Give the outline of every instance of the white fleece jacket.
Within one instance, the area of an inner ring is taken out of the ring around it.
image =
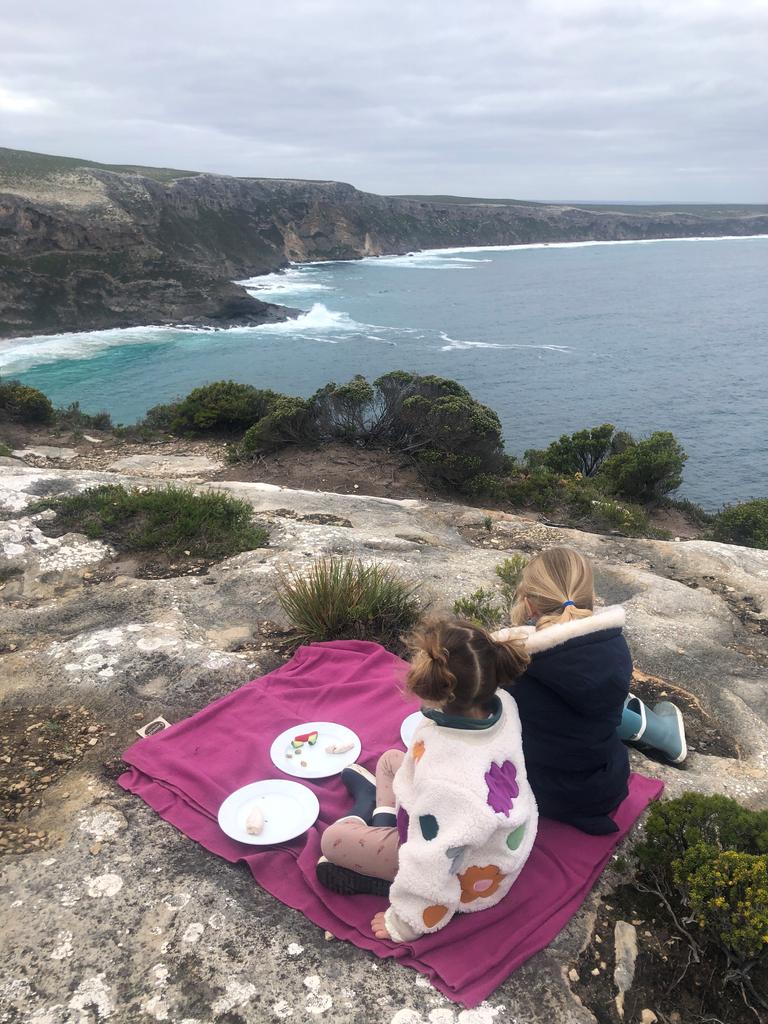
[[[505,691],[498,690],[498,720],[483,728],[467,729],[441,724],[426,718],[415,733],[408,753],[394,780],[399,828],[407,819],[407,840],[400,845],[398,870],[390,891],[390,905],[384,920],[394,941],[407,941],[444,927],[456,912],[474,912],[495,905],[507,894],[529,856],[537,831],[538,814],[534,796],[528,784],[522,752],[521,729],[515,700]]]

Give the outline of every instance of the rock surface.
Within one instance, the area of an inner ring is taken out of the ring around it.
[[[738,741],[741,760],[692,752],[684,770],[661,766],[633,752],[634,767],[664,778],[672,795],[687,789],[728,793],[755,807],[768,807],[768,553],[703,542],[675,543],[581,534],[494,512],[491,534],[498,549],[476,546],[487,513],[442,503],[332,494],[233,481],[213,484],[249,502],[270,531],[270,546],[214,564],[205,575],[141,580],[113,559],[108,547],[81,536],[45,537],[45,513],[29,516],[25,507],[41,495],[67,493],[105,482],[159,486],[166,480],[115,472],[5,465],[0,468],[0,545],[0,656],[3,707],[83,705],[103,724],[83,758],[61,773],[42,793],[42,805],[23,819],[48,836],[43,847],[3,860],[0,1017],[3,1024],[163,1021],[197,1024],[332,1020],[341,1024],[594,1024],[595,1018],[571,993],[569,974],[591,934],[597,905],[615,880],[610,867],[582,910],[547,950],[533,958],[476,1011],[459,1011],[415,973],[335,941],[256,887],[247,873],[204,852],[115,785],[107,765],[134,739],[134,729],[160,714],[175,722],[281,661],[264,623],[284,624],[273,588],[279,567],[307,565],[320,554],[343,553],[390,562],[421,587],[422,601],[441,606],[495,580],[494,567],[508,552],[532,553],[554,543],[573,543],[595,560],[600,598],[627,606],[629,639],[638,668],[686,691]]]
[[[118,168],[0,148],[0,337],[169,323],[212,327],[270,322],[296,312],[260,301],[232,281],[279,269],[291,261],[353,259],[421,248],[599,239],[608,240],[756,234],[768,232],[768,216],[762,208],[737,207],[641,210],[592,208],[514,202],[493,204],[388,197],[362,192],[345,183],[232,177],[148,168]]]

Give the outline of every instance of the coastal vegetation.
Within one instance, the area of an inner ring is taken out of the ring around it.
[[[474,622],[486,629],[494,629],[510,622],[510,614],[518,583],[528,560],[523,555],[515,555],[506,559],[494,568],[499,582],[497,590],[481,588],[466,596],[458,599],[454,602],[453,609],[455,615]]]
[[[737,985],[749,1006],[755,1003],[768,1010],[768,811],[751,811],[726,796],[686,793],[680,798],[653,804],[646,825],[646,839],[635,848],[639,871],[633,887],[651,898],[654,912],[663,915],[676,938],[689,952],[688,964],[716,963],[715,972],[724,984]]]
[[[280,575],[277,590],[279,604],[294,627],[297,642],[304,643],[342,639],[357,639],[374,641],[390,649],[399,650],[402,635],[414,625],[419,615],[416,587],[399,575],[395,569],[386,564],[339,557],[317,559],[306,569],[293,569]]]
[[[458,497],[467,503],[536,513],[557,524],[599,532],[615,532],[629,536],[666,536],[652,522],[660,509],[679,514],[705,537],[728,543],[768,549],[768,498],[757,498],[710,515],[694,503],[674,497],[682,482],[687,455],[673,433],[661,430],[637,439],[609,422],[564,435],[542,449],[529,449],[519,458],[506,452],[499,417],[455,380],[396,369],[370,382],[360,375],[341,385],[332,381],[307,399],[228,380],[204,384],[178,400],[151,408],[140,422],[128,427],[113,427],[108,412],[86,414],[76,402],[57,410],[43,393],[14,380],[0,382],[0,421],[60,431],[112,430],[125,440],[148,440],[164,435],[225,440],[231,462],[253,463],[290,446],[316,452],[331,443],[392,452],[415,469],[423,483],[439,494]]]
[[[169,557],[187,556],[216,560],[266,545],[267,531],[254,523],[251,506],[222,492],[197,493],[189,489],[171,486],[160,489],[127,489],[120,485],[104,485],[88,489],[78,494],[44,499],[30,507],[32,513],[50,509],[56,511],[56,520],[45,528],[60,533],[76,531],[109,544],[120,553],[158,551]]]

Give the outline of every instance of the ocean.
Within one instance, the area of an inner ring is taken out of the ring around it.
[[[500,414],[508,449],[514,453],[545,445],[563,433],[609,421],[640,437],[656,430],[672,430],[689,454],[681,494],[710,509],[768,493],[768,236],[749,238],[558,244],[426,251],[404,256],[296,266],[245,283],[256,297],[308,310],[297,322],[215,331],[148,327],[0,341],[0,372],[43,390],[58,406],[78,400],[85,411],[109,410],[115,422],[133,423],[152,405],[179,397],[201,383],[227,378],[306,397],[330,380],[343,383],[356,373],[372,378],[397,367],[456,379]]]

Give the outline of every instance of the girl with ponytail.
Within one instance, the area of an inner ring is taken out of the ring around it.
[[[523,641],[514,638],[498,640],[472,622],[443,620],[426,623],[408,640],[412,658],[405,689],[422,701],[423,722],[418,726],[407,753],[390,749],[379,759],[375,778],[358,764],[346,769],[341,777],[356,801],[350,813],[325,830],[316,874],[321,883],[335,892],[389,895],[390,906],[370,922],[375,937],[407,942],[444,927],[456,912],[473,912],[495,905],[506,895],[527,860],[536,834],[538,815],[523,761],[520,722],[514,698],[504,689],[522,674],[529,660]]]
[[[619,605],[595,610],[593,571],[588,559],[569,547],[553,547],[532,558],[522,573],[511,615],[515,627],[495,633],[496,639],[523,639],[531,662],[512,688],[520,713],[528,774],[541,814],[570,824],[590,834],[606,834],[619,830],[610,816],[628,794],[629,758],[623,739],[657,751],[676,764],[687,756],[681,712],[666,700],[649,709],[629,692],[632,675],[632,659],[622,632],[626,615]]]

